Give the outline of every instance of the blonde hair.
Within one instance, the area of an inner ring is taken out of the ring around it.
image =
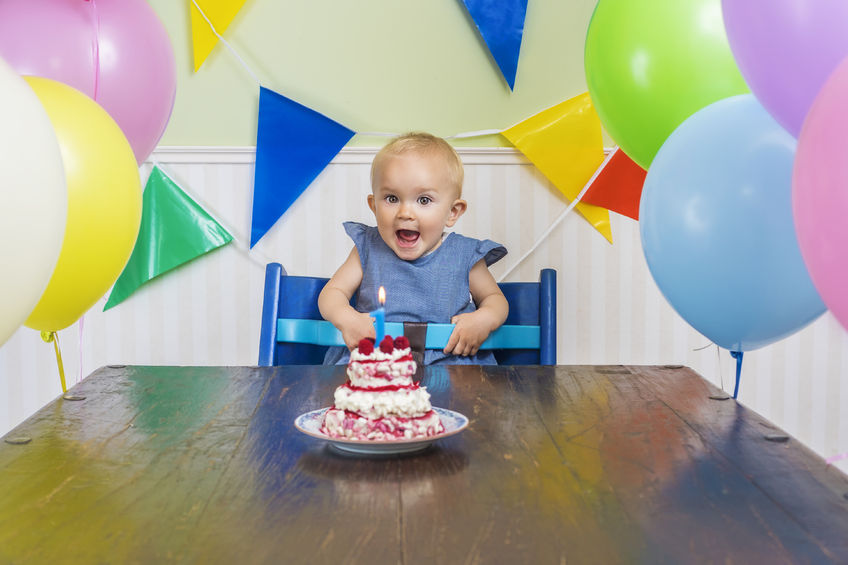
[[[461,197],[464,175],[464,171],[462,161],[452,145],[444,139],[425,132],[409,132],[394,138],[378,152],[372,162],[371,169],[371,178],[372,188],[376,174],[387,157],[400,155],[409,152],[435,155],[441,157],[444,161],[452,181],[457,191],[457,197]]]

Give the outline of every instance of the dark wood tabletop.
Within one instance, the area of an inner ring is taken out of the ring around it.
[[[328,405],[345,372],[339,367],[127,367],[102,367],[69,391],[83,400],[55,400],[8,434],[0,444],[0,562],[25,563],[452,563],[848,563],[848,477],[758,415],[723,395],[693,371],[678,366],[428,367],[422,376],[436,406],[461,412],[470,418],[469,428],[414,455],[372,457],[350,456],[296,430],[292,423],[299,414]]]

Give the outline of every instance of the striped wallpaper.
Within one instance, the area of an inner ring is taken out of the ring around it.
[[[366,201],[370,163],[375,149],[349,148],[343,150],[253,250],[248,251],[254,148],[159,148],[151,158],[234,234],[236,241],[145,285],[124,303],[103,314],[104,297],[79,323],[59,333],[69,386],[104,364],[253,365],[256,361],[265,262],[277,260],[293,274],[329,276],[348,254],[351,244],[340,224],[347,219],[373,223]],[[508,148],[458,149],[466,165],[464,196],[470,207],[454,229],[470,236],[493,239],[506,245],[510,253],[491,269],[498,280],[525,252],[539,245],[505,280],[535,280],[541,268],[552,267],[558,270],[558,362],[562,364],[682,364],[692,367],[708,380],[732,392],[735,361],[687,325],[666,303],[651,278],[641,251],[638,223],[612,213],[613,246],[573,211],[541,243],[536,241],[560,215],[568,203],[520,153]],[[739,401],[777,424],[825,458],[848,450],[848,333],[827,313],[800,333],[766,348],[746,353]],[[22,327],[0,350],[0,434],[6,432],[60,393],[53,346],[42,342],[36,331]],[[848,459],[836,464],[848,471]],[[141,169],[146,179],[150,162]]]

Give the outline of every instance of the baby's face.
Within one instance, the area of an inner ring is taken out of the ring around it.
[[[458,190],[453,184],[448,168],[440,156],[408,152],[386,157],[374,179],[373,193],[368,196],[368,203],[375,215],[379,232],[383,240],[403,260],[414,260],[432,251],[440,245],[444,228],[453,226],[466,207],[465,202],[458,198]]]

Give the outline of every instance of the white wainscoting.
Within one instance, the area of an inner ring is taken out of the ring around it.
[[[105,297],[83,317],[82,337],[79,323],[59,333],[69,386],[104,364],[200,365],[254,365],[256,361],[265,262],[276,259],[294,274],[329,276],[348,254],[351,244],[340,224],[347,219],[373,223],[366,202],[373,149],[352,148],[343,150],[253,250],[248,251],[254,148],[161,148],[152,155],[164,170],[229,229],[236,241],[148,283],[125,302],[104,314]],[[541,268],[552,267],[558,270],[558,362],[562,364],[682,364],[692,367],[712,382],[732,392],[734,361],[687,325],[667,304],[650,277],[641,249],[638,223],[612,213],[613,246],[573,211],[506,280],[534,280]],[[828,312],[801,332],[772,346],[746,353],[739,401],[777,424],[825,458],[848,450],[848,335]],[[491,269],[497,279],[534,244],[567,206],[567,202],[521,154],[509,148],[459,149],[466,164],[465,196],[470,206],[455,228],[468,236],[491,238],[506,245],[510,254]],[[21,328],[0,350],[0,435],[61,393],[53,350],[33,329]],[[141,168],[145,180],[150,163]],[[836,464],[848,470],[848,460]]]

